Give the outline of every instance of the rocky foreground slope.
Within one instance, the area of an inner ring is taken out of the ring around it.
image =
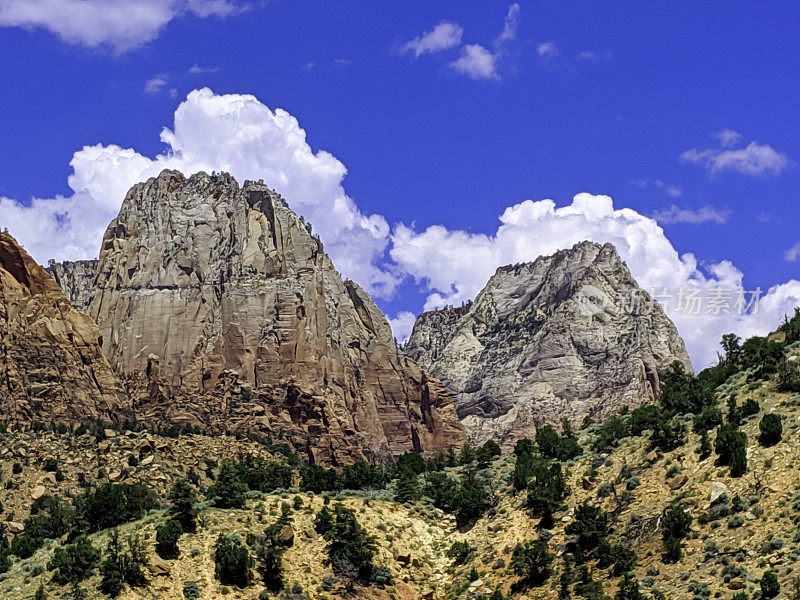
[[[671,321],[637,284],[611,244],[583,243],[532,262],[499,268],[471,305],[420,314],[405,349],[407,353],[447,386],[472,442],[479,443],[492,438],[507,445],[522,437],[534,435],[536,427],[566,418],[578,425],[585,417],[602,418],[626,406],[637,406],[654,399],[660,387],[660,375],[675,359],[692,368],[683,343]],[[639,302],[644,309],[632,309],[631,302]]]
[[[674,417],[686,427],[681,441],[670,450],[657,447],[655,436],[648,430],[598,447],[607,425],[594,424],[576,433],[582,452],[570,460],[554,463],[534,449],[529,467],[535,474],[527,486],[515,484],[524,453],[506,453],[487,462],[456,457],[457,466],[435,467],[416,476],[417,494],[400,500],[401,482],[397,477],[385,488],[319,493],[305,490],[297,472],[292,477],[298,488],[250,490],[242,508],[216,507],[210,487],[219,479],[221,460],[249,454],[270,459],[264,447],[252,441],[194,435],[166,439],[147,432],[101,431],[96,433],[13,431],[2,432],[0,510],[6,531],[20,535],[32,501],[46,496],[75,498],[103,482],[143,483],[155,490],[162,507],[120,528],[123,539],[138,533],[143,541],[144,580],[136,587],[126,585],[119,597],[182,600],[193,598],[283,599],[379,598],[388,600],[614,598],[625,600],[702,599],[762,598],[766,574],[773,573],[782,598],[791,598],[799,582],[795,566],[800,558],[800,472],[798,468],[800,395],[781,391],[775,381],[740,372],[718,387],[707,409],[730,412],[730,398],[736,398],[738,408],[754,405],[737,428],[745,437],[747,468],[738,478],[707,444],[716,432],[698,434],[691,414]],[[374,564],[386,569],[382,583],[359,582],[351,587],[330,561],[328,543],[316,530],[320,512],[339,503],[353,510],[360,525],[374,538]],[[52,558],[67,542],[67,536],[48,541],[27,559],[12,559],[0,581],[0,597],[11,600],[29,600],[41,586],[48,598],[69,598],[73,588],[56,579]],[[163,558],[157,550],[157,529],[171,518],[168,489],[188,472],[194,475],[198,527],[179,536],[177,553]],[[290,544],[280,560],[284,591],[265,591],[257,540],[288,508],[290,513]],[[478,482],[489,504],[465,526],[458,528],[457,517],[437,507],[442,472],[449,479]],[[247,584],[241,588],[219,580],[215,556],[220,537],[241,540],[253,559]],[[545,527],[536,511],[543,489],[538,463],[563,473],[563,497],[555,503],[552,523]],[[91,600],[110,597],[99,589],[110,531],[91,532],[88,539],[103,554],[77,583]],[[674,513],[687,515],[680,531],[680,553],[669,559],[665,553],[668,519]],[[783,422],[783,436],[766,444],[761,425],[772,414]],[[519,568],[518,547],[538,542],[545,552]],[[630,414],[615,419],[629,427],[637,417]],[[56,456],[61,458],[56,473],[47,463]],[[541,573],[527,582],[521,573]]]
[[[264,183],[246,182],[242,188],[230,175],[197,174],[187,179],[177,171],[164,171],[161,175],[131,188],[116,219],[109,225],[96,266],[92,260],[51,266],[51,272],[100,328],[104,353],[132,396],[136,418],[152,425],[187,425],[234,431],[257,431],[285,441],[315,462],[346,465],[360,458],[384,459],[407,450],[425,451],[463,443],[465,436],[450,400],[440,383],[396,349],[387,319],[359,285],[341,278],[310,228]]]
[[[102,337],[93,320],[72,307],[59,286],[17,243],[10,234],[3,232],[0,236],[0,421],[41,421],[120,420],[128,417],[129,407],[126,397],[101,349]]]

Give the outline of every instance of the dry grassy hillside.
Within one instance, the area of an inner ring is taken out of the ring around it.
[[[576,538],[566,532],[584,501],[600,506],[611,519],[607,542],[632,549],[636,555],[635,577],[643,598],[730,598],[743,591],[747,598],[761,596],[759,581],[766,570],[775,571],[784,598],[793,598],[794,565],[800,553],[800,439],[800,396],[778,392],[774,378],[754,380],[739,372],[716,390],[715,399],[724,414],[725,402],[734,392],[740,405],[750,398],[758,402],[759,412],[744,419],[740,430],[746,433],[747,472],[732,478],[729,466],[717,466],[715,452],[702,459],[697,451],[701,437],[692,431],[690,415],[682,417],[688,426],[685,443],[669,452],[652,451],[649,432],[620,440],[617,446],[600,453],[590,450],[600,427],[594,424],[577,433],[584,454],[563,464],[569,494],[554,513],[554,525],[544,532],[525,504],[526,492],[515,492],[511,484],[516,455],[504,454],[478,473],[493,504],[476,522],[457,529],[455,517],[433,506],[424,494],[418,501],[400,503],[393,500],[396,481],[383,490],[316,494],[289,488],[271,493],[249,492],[245,509],[222,509],[202,503],[196,532],[181,535],[177,559],[163,559],[155,551],[155,528],[168,518],[164,508],[152,510],[143,519],[121,526],[122,533],[137,532],[142,536],[149,564],[144,571],[148,582],[141,587],[126,587],[120,598],[327,598],[344,597],[413,599],[494,597],[558,598],[567,544]],[[198,435],[164,438],[152,434],[107,432],[106,439],[49,432],[11,431],[4,434],[2,456],[2,518],[9,533],[19,533],[32,500],[45,494],[74,498],[83,488],[80,474],[91,484],[107,479],[123,482],[141,481],[154,488],[163,501],[170,484],[191,469],[197,473],[200,491],[212,484],[217,462],[243,452],[269,457],[267,450],[256,442]],[[215,576],[214,549],[218,535],[257,535],[278,518],[283,505],[291,506],[292,543],[282,556],[284,591],[266,596],[255,566],[251,585],[244,588],[221,584]],[[337,581],[328,560],[327,541],[315,531],[314,519],[326,502],[348,506],[377,544],[373,564],[389,569],[391,582],[348,589],[340,577]],[[66,540],[50,540],[29,559],[11,559],[10,569],[0,577],[0,595],[11,600],[32,598],[41,585],[49,598],[70,598],[70,587],[55,584],[47,567],[55,549]],[[512,551],[520,542],[544,539],[553,558],[549,577],[539,585],[521,585],[512,565]],[[591,559],[586,562],[593,585],[580,587],[578,564],[566,598],[614,597],[623,578]],[[665,510],[673,501],[692,517],[678,563],[665,563],[662,538]],[[783,439],[772,447],[759,444],[759,422],[770,412],[782,416]],[[101,577],[96,571],[80,585],[89,598],[107,597],[97,590]],[[448,554],[454,542],[465,542],[470,549],[461,565]],[[100,531],[89,536],[96,549],[106,549],[109,531]],[[475,465],[446,468],[445,472],[456,479]],[[59,473],[43,470],[49,457],[57,461]],[[711,493],[726,495],[712,506]],[[418,477],[423,490],[428,473]]]

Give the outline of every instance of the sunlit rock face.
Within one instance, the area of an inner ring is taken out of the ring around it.
[[[264,183],[245,182],[242,187],[229,175],[196,174],[188,179],[177,171],[167,171],[130,189],[117,218],[107,227],[94,282],[96,289],[87,309],[101,329],[105,354],[131,391],[137,416],[146,422],[207,427],[217,430],[262,432],[287,443],[317,463],[344,464],[361,458],[384,459],[408,450],[425,451],[462,443],[466,436],[442,385],[396,348],[388,322],[371,298],[355,283],[341,279],[312,230]]]
[[[622,406],[636,406],[654,399],[660,387],[660,375],[675,359],[692,368],[684,344],[670,319],[638,286],[613,246],[584,242],[533,262],[499,268],[471,305],[423,313],[417,320],[405,351],[446,385],[471,441],[477,444],[492,438],[508,446],[521,437],[533,436],[537,426],[567,419],[578,425],[586,416],[598,419],[618,411]]]

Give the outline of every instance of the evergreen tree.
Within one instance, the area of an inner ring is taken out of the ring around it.
[[[236,465],[231,461],[223,461],[216,482],[208,490],[207,497],[215,499],[215,505],[221,508],[233,508],[240,509],[245,507],[245,494],[247,490],[246,484],[241,481],[239,477]]]
[[[554,557],[548,550],[547,542],[540,540],[529,542],[524,542],[516,546],[513,551],[510,565],[515,574],[519,576],[524,584],[535,586],[542,585],[551,575],[551,564]]]
[[[692,519],[691,515],[684,510],[678,503],[673,502],[666,511],[662,523],[662,533],[665,552],[665,562],[677,562],[680,558],[682,553],[681,540],[688,534]]]
[[[767,413],[762,418],[759,425],[760,432],[759,441],[764,446],[771,446],[776,444],[781,441],[782,435],[782,425],[781,418],[779,415],[772,413]]]
[[[214,553],[215,569],[215,575],[223,585],[235,585],[241,588],[247,587],[250,582],[250,569],[252,562],[248,549],[236,535],[226,536],[220,534],[217,540]]]
[[[169,498],[172,504],[170,512],[174,515],[175,519],[179,522],[184,532],[194,532],[196,528],[197,509],[195,507],[197,500],[196,492],[189,482],[183,479],[180,479],[175,482],[170,493]]]
[[[420,491],[417,474],[410,468],[405,467],[400,469],[395,488],[395,500],[398,502],[407,502],[417,500],[420,494]]]
[[[774,571],[768,570],[764,572],[760,584],[761,594],[763,598],[770,599],[776,597],[780,592],[780,586],[777,575]]]
[[[370,580],[374,566],[372,562],[376,549],[374,538],[369,536],[357,520],[355,513],[350,509],[338,503],[334,506],[332,527],[322,535],[328,543],[328,553],[334,573],[347,581],[350,587],[358,581],[366,582]]]

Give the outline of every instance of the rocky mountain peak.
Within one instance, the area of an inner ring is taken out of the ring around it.
[[[425,313],[418,318],[405,351],[444,383],[453,397],[459,414],[473,442],[494,438],[509,444],[519,438],[532,435],[536,427],[546,423],[557,423],[564,417],[577,424],[586,417],[601,418],[626,405],[635,406],[654,398],[660,386],[659,374],[676,359],[691,367],[686,350],[673,324],[645,291],[641,290],[612,245],[583,242],[532,262],[500,267],[470,306]]]
[[[219,429],[258,431],[282,438],[316,461],[343,464],[362,457],[383,458],[412,449],[427,450],[463,442],[465,433],[442,386],[396,348],[388,322],[366,292],[352,282],[342,280],[308,225],[273,191],[261,182],[245,182],[241,188],[231,175],[199,173],[188,178],[176,171],[167,171],[132,188],[104,237],[95,279],[96,290],[88,308],[103,334],[103,348],[112,365],[133,388],[138,417],[146,421],[205,426]]]

